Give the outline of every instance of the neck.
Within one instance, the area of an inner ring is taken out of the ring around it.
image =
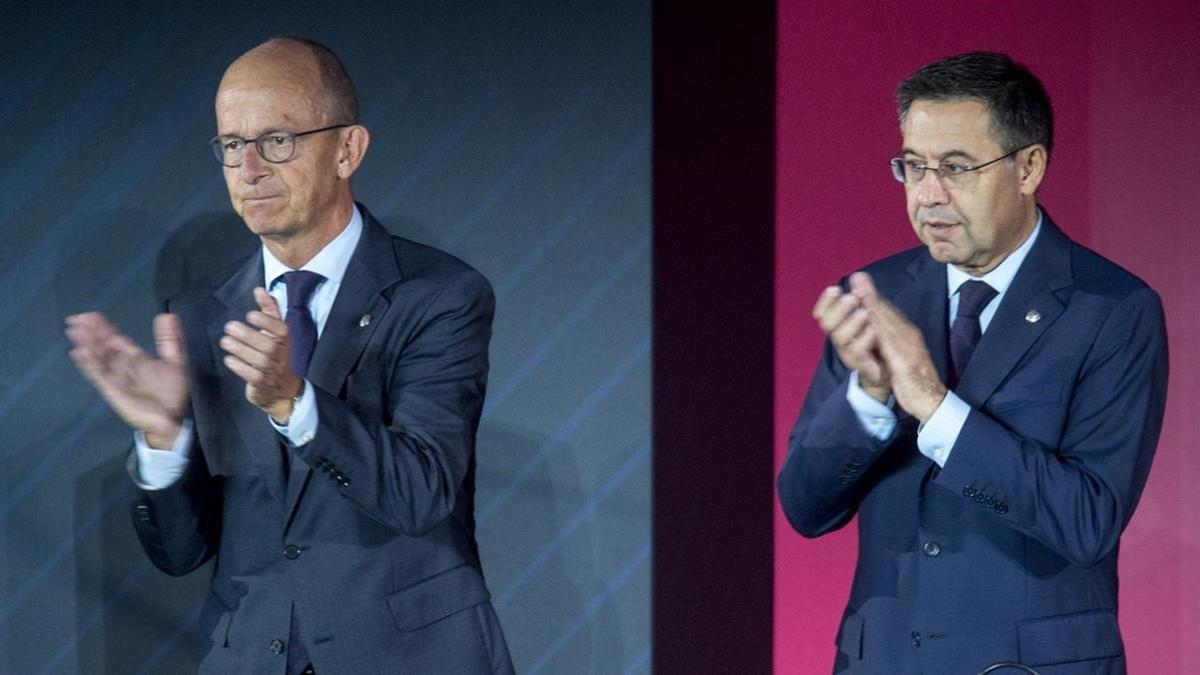
[[[1007,251],[1002,255],[989,261],[984,265],[975,266],[967,265],[954,265],[961,271],[974,277],[981,277],[990,272],[1001,264],[1009,256],[1023,245],[1031,235],[1036,226],[1038,218],[1036,202],[1030,200],[1022,215],[1022,227],[1009,246]]]
[[[331,213],[324,217],[317,226],[294,234],[261,237],[262,244],[281,262],[292,269],[299,269],[344,231],[351,217],[354,201],[348,196],[345,200],[340,200]]]

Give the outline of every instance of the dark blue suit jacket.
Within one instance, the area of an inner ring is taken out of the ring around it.
[[[317,673],[509,673],[513,667],[482,575],[474,535],[474,441],[484,398],[494,301],[490,285],[477,271],[447,254],[391,235],[362,208],[365,226],[311,361],[308,377],[315,389],[319,428],[310,443],[289,449],[290,470],[285,473],[282,440],[263,413],[244,400],[244,383],[223,365],[218,341],[228,320],[241,320],[254,305],[251,289],[263,284],[261,254],[250,257],[227,278],[186,292],[168,303],[184,324],[196,445],[185,477],[165,490],[138,492],[133,521],[151,561],[170,574],[185,574],[213,556],[217,557],[207,611],[215,622],[211,649],[200,669],[206,673],[284,673],[292,603],[301,620],[308,649]]]
[[[883,443],[867,435],[845,398],[849,373],[828,342],[789,442],[789,453],[777,483],[783,508],[792,525],[804,536],[815,537],[840,528],[858,514],[859,548],[855,580],[838,636],[837,673],[976,673],[995,662],[1021,662],[1043,673],[1124,673],[1125,665],[1117,618],[1117,544],[1144,487],[1161,426],[1167,378],[1166,336],[1160,300],[1144,283],[1107,260],[1069,241],[1047,216],[1039,236],[999,306],[954,392],[973,408],[942,470],[916,449],[917,421],[901,412],[895,436]],[[878,288],[920,329],[944,381],[948,370],[946,268],[919,247],[867,266]]]

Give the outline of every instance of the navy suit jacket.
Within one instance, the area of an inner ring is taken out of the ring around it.
[[[1166,336],[1160,301],[1152,289],[1114,264],[1071,242],[1046,216],[1040,234],[1004,297],[954,391],[972,408],[944,467],[940,469],[916,449],[917,421],[900,410],[896,434],[885,443],[868,436],[845,398],[849,373],[828,343],[789,441],[789,452],[777,484],[783,509],[797,531],[811,538],[836,530],[858,515],[858,562],[848,605],[837,637],[836,673],[976,673],[997,662],[1018,662],[1042,673],[1124,673],[1125,665],[1117,615],[1117,544],[1144,487],[1160,430],[1167,378]],[[946,268],[920,247],[867,266],[879,290],[919,327],[944,382],[948,380]]]
[[[361,207],[365,225],[306,375],[314,388],[320,426],[311,442],[287,449],[289,469],[285,476],[285,443],[262,412],[244,400],[244,383],[223,365],[218,341],[228,320],[241,320],[254,305],[251,289],[263,285],[261,253],[250,257],[225,279],[183,293],[167,304],[182,320],[188,358],[195,443],[188,470],[178,482],[163,490],[137,492],[133,521],[149,559],[169,574],[184,574],[217,556],[206,612],[216,622],[201,673],[284,673],[293,602],[317,673],[467,673],[512,672],[506,645],[483,578],[474,537],[474,440],[484,398],[494,297],[486,279],[465,263],[442,252],[391,235]]]

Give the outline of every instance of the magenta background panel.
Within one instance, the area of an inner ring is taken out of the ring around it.
[[[895,85],[918,67],[938,57],[976,49],[1005,51],[1039,75],[1054,102],[1056,121],[1055,153],[1039,200],[1071,237],[1127,267],[1160,291],[1166,307],[1172,364],[1167,416],[1158,454],[1143,500],[1121,543],[1121,620],[1131,672],[1184,672],[1200,655],[1200,500],[1194,486],[1200,483],[1200,424],[1198,418],[1200,339],[1200,103],[1200,2],[1172,0],[1144,5],[1073,0],[1053,4],[1023,0],[1001,3],[859,3],[780,0],[778,5],[777,102],[775,439],[777,464],[819,354],[822,335],[809,314],[819,290],[856,267],[916,243],[904,213],[902,188],[892,181],[885,163],[900,146],[892,94]],[[855,561],[855,524],[816,541],[804,540],[790,529],[776,508],[774,670],[780,673],[827,672],[833,660],[835,631],[848,591]]]

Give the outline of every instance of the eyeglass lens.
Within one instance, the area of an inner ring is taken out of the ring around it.
[[[248,145],[254,144],[263,159],[276,163],[284,162],[291,158],[295,149],[295,136],[289,132],[267,132],[253,140],[246,140],[236,137],[218,137],[212,141],[212,147],[217,158],[224,166],[233,167],[239,166],[243,162]]]

